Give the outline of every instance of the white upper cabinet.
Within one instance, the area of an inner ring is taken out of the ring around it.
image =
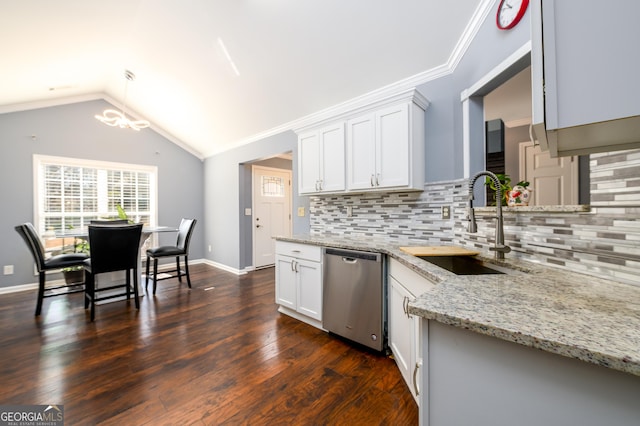
[[[640,38],[640,26],[637,22],[640,12],[640,2],[636,0],[621,0],[612,4],[605,2],[585,2],[581,0],[536,0],[531,2],[532,36],[532,64],[533,118],[534,132],[543,150],[549,150],[552,157],[584,154],[640,147],[640,86],[637,73],[640,66],[640,57],[637,53],[637,43]]]
[[[302,194],[339,192],[345,190],[345,146],[344,123],[338,122],[320,129],[301,134],[298,139],[298,146],[299,164],[298,168],[299,186],[299,193]]]
[[[423,190],[424,182],[425,147],[424,132],[424,113],[429,103],[418,91],[412,89],[391,97],[342,114],[331,124],[299,132],[298,144],[299,156],[298,173],[300,194],[402,190]]]
[[[423,190],[424,181],[424,110],[413,103],[409,102],[391,106],[347,121],[347,190],[414,189]]]

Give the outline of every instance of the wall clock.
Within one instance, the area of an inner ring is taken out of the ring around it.
[[[497,27],[502,30],[507,30],[516,26],[522,18],[529,4],[529,0],[501,0],[497,10],[496,21]]]

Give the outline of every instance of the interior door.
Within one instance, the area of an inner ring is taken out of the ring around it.
[[[275,236],[291,236],[291,170],[277,169],[258,166],[252,166],[253,182],[253,261],[255,269],[275,264]]]
[[[530,181],[529,189],[533,189],[530,205],[578,205],[578,157],[565,157],[551,158],[549,151],[542,151],[539,145],[529,141],[519,143],[520,173],[520,180]],[[512,182],[513,186],[517,182]]]

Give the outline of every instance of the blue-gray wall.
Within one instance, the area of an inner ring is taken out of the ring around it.
[[[452,74],[418,86],[418,90],[424,94],[430,102],[425,118],[426,158],[426,167],[425,174],[427,183],[464,177],[463,162],[463,127],[461,94],[463,90],[468,89],[530,40],[530,31],[529,12],[526,13],[521,23],[513,29],[506,31],[497,29],[495,22],[495,7],[493,7]],[[483,147],[479,146],[472,160],[472,168],[476,170],[481,169],[484,162]],[[484,121],[481,116],[476,125],[474,135],[478,141],[484,141]],[[481,100],[478,107],[482,116]]]
[[[15,274],[3,276],[0,268],[0,288],[36,282],[32,258],[24,243],[14,229],[15,225],[34,220],[33,171],[33,158],[34,154],[149,165],[158,166],[158,194],[159,224],[177,226],[182,217],[193,217],[199,220],[196,230],[203,231],[204,193],[204,165],[202,161],[152,130],[147,128],[139,132],[106,126],[95,119],[94,115],[114,106],[102,100],[92,101],[11,113],[0,114],[0,197],[2,204],[0,211],[0,266],[14,265]],[[204,255],[202,232],[195,232],[191,244],[190,259],[201,259]],[[161,237],[160,243],[175,243],[175,235]]]
[[[299,207],[304,207],[308,213],[309,201],[308,197],[297,197],[297,136],[291,130],[205,159],[205,227],[204,231],[205,257],[215,263],[239,270],[252,265],[251,252],[251,222],[244,214],[244,207],[250,207],[251,191],[250,175],[246,173],[245,164],[286,152],[292,152],[293,158],[292,167],[294,172],[292,185],[293,189],[292,209],[295,213]],[[309,232],[309,216],[301,217],[293,214],[293,234]]]

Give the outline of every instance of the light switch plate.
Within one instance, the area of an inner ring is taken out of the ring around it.
[[[297,211],[297,215],[300,217],[304,217],[305,215],[305,208],[303,207],[298,207]]]
[[[245,208],[245,213],[244,211],[245,216],[251,216],[252,212],[251,208]]]

